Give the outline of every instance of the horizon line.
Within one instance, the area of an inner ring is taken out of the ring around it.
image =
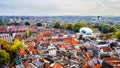
[[[120,16],[120,15],[0,15],[1,16]]]

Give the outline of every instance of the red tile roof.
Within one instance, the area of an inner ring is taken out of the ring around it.
[[[104,58],[103,60],[113,66],[117,66],[116,68],[120,68],[120,66],[118,66],[116,65],[120,64],[120,60],[119,59],[115,57],[116,58]]]
[[[62,42],[60,41],[67,43],[74,44],[78,44],[79,42],[71,37],[72,36],[69,36],[65,38],[52,38],[51,41],[54,42]]]
[[[69,42],[72,44],[78,44],[79,42],[77,40],[73,39]]]
[[[51,41],[54,42],[59,42],[64,40],[64,38],[52,38]]]
[[[53,63],[52,68],[63,68],[63,66],[57,63]]]
[[[38,52],[39,50],[35,48],[30,48],[29,51],[34,52]]]
[[[51,35],[49,31],[42,31],[44,32],[39,32],[39,33],[36,39],[36,43],[38,43],[40,41],[44,42],[42,43],[45,44],[49,42],[46,40],[42,40],[42,38],[47,37],[51,37]]]
[[[74,48],[69,44],[59,44],[57,45],[61,48],[65,48],[66,50],[71,49],[73,50]]]
[[[28,68],[29,64],[28,61],[27,61],[23,62],[23,63],[25,67],[26,68]]]
[[[107,46],[100,48],[103,49],[104,52],[111,52],[110,48]]]
[[[19,38],[23,36],[21,34],[17,34],[13,37],[15,38]]]
[[[28,47],[34,46],[35,44],[35,42],[31,41],[27,41],[26,44]]]
[[[116,58],[103,58],[104,61],[111,61],[118,60],[118,58],[114,57]]]

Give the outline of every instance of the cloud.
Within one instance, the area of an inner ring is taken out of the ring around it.
[[[19,15],[24,15],[22,14],[31,15],[116,15],[120,14],[120,1],[118,0],[0,0],[0,14]]]

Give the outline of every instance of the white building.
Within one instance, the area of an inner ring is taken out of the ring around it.
[[[13,37],[9,34],[0,34],[0,38],[1,38],[10,42],[12,42],[13,41]]]
[[[93,34],[93,30],[87,27],[82,27],[84,28],[79,29],[79,33],[76,34],[76,38],[79,38],[80,34],[81,36],[82,34],[83,38],[95,37],[95,34]]]
[[[48,45],[49,55],[56,56],[57,52],[56,47],[52,45],[50,45],[49,47]]]
[[[93,31],[89,28],[88,27],[84,27],[80,29],[79,32],[84,35],[92,35]]]
[[[91,41],[90,43],[90,47],[97,50],[101,50],[99,49],[106,46],[108,46],[109,43],[107,41],[101,40],[97,40],[95,41]]]

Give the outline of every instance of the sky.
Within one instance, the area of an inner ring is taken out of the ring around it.
[[[120,15],[120,0],[0,0],[0,15],[32,15],[41,16],[62,15]]]

